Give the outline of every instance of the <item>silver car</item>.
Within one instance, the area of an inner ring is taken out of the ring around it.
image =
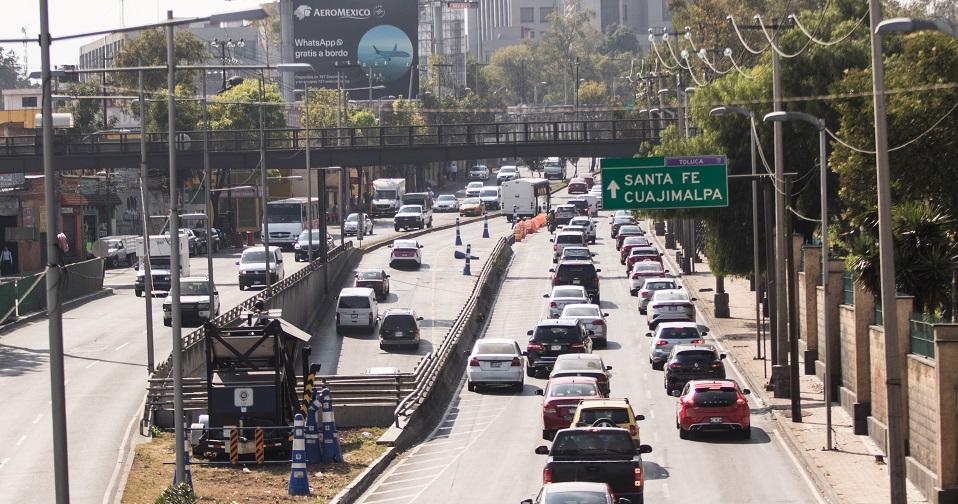
[[[589,304],[589,299],[584,287],[564,285],[565,286],[557,286],[553,288],[551,294],[545,294],[543,297],[548,299],[549,313],[549,318],[558,318],[566,305],[575,304]]]
[[[664,322],[653,332],[647,332],[646,336],[652,338],[650,349],[649,361],[653,369],[662,369],[675,345],[702,344],[708,331],[704,328],[700,331],[699,327],[693,322]]]
[[[484,338],[476,342],[468,358],[467,375],[467,387],[469,391],[476,391],[480,386],[493,385],[506,385],[511,386],[517,390],[521,390],[524,384],[524,360],[522,351],[515,340],[502,338]]]
[[[342,226],[342,232],[344,236],[349,236],[358,235],[361,226],[363,235],[372,235],[374,226],[372,221],[367,214],[363,213],[360,223],[360,214],[354,213],[350,213],[346,218]]]
[[[561,231],[555,235],[555,237],[550,239],[553,243],[553,262],[557,262],[563,251],[566,246],[586,246],[585,237],[581,231]]]
[[[586,235],[590,243],[595,244],[597,239],[597,231],[595,222],[591,218],[580,216],[579,217],[575,217],[570,220],[569,226],[580,226],[586,228]]]
[[[679,289],[680,287],[674,278],[662,277],[657,278],[650,278],[646,279],[642,287],[639,291],[639,310],[641,314],[647,314],[647,308],[650,301],[655,292],[659,290]]]
[[[558,262],[561,262],[569,260],[585,260],[592,261],[595,254],[588,247],[582,246],[567,246],[563,248],[562,253],[559,258]]]
[[[605,348],[607,345],[607,326],[605,317],[607,317],[609,313],[603,313],[598,305],[594,304],[569,304],[564,307],[562,312],[559,318],[573,318],[582,322],[586,329],[592,332],[592,338],[594,347],[599,348]]]
[[[647,319],[649,328],[654,329],[660,322],[669,321],[681,321],[694,322],[696,318],[694,304],[695,298],[691,298],[685,290],[677,289],[669,290],[656,290],[647,308]]]

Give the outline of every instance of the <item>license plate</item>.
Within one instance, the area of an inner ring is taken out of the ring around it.
[[[400,338],[403,336],[403,332],[401,331],[395,331],[394,334],[395,337]]]
[[[490,367],[495,368],[500,368],[502,363],[503,362],[497,361],[491,361],[490,363]]]
[[[579,285],[581,284],[581,280],[579,279],[572,279],[572,284],[575,285]]]
[[[354,313],[351,313],[350,316],[352,318],[358,318],[358,314]]]
[[[551,345],[550,348],[551,350],[556,351],[561,351],[563,347],[562,345]]]
[[[678,311],[678,307],[672,306],[668,306],[670,307],[666,307],[668,312],[674,312]]]
[[[710,423],[717,424],[721,423],[723,422],[723,418],[721,417],[710,417]]]

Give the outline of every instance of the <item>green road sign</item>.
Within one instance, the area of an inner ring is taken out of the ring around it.
[[[723,156],[697,156],[693,157],[659,157],[602,159],[600,163],[602,173],[603,209],[666,209],[720,207],[728,206],[727,159]]]

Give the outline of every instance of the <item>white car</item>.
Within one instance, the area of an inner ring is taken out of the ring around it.
[[[676,289],[681,288],[676,279],[668,277],[654,277],[646,279],[643,286],[639,291],[638,295],[639,299],[639,311],[642,315],[647,313],[647,307],[654,293],[659,290]]]
[[[214,284],[211,308],[209,284],[207,277],[182,277],[180,281],[180,314],[182,323],[201,324],[219,315],[220,311],[219,295]],[[164,325],[168,327],[172,325],[172,296],[168,294],[163,303],[163,313]]]
[[[595,253],[591,252],[589,248],[585,246],[568,246],[563,248],[562,254],[560,256],[558,262],[561,263],[568,260],[585,260],[592,261]]]
[[[480,192],[480,199],[483,203],[486,210],[499,210],[501,205],[500,200],[500,191],[498,186],[484,186]]]
[[[524,359],[521,350],[516,341],[510,339],[484,338],[477,340],[468,358],[467,375],[467,387],[469,391],[476,391],[480,386],[499,385],[507,385],[521,391],[524,384]]]
[[[442,194],[436,198],[432,207],[435,212],[457,212],[459,209],[459,201],[454,194]]]
[[[585,235],[580,231],[572,232],[560,231],[554,237],[549,240],[553,242],[553,262],[557,262],[563,251],[566,246],[586,246]]]
[[[497,184],[500,185],[504,182],[509,180],[513,180],[519,177],[519,173],[517,167],[514,165],[502,165],[498,171],[496,177]]]
[[[564,226],[560,228],[560,231],[564,233],[579,233],[582,235],[583,243],[588,243],[589,239],[588,232],[588,228],[584,226],[574,225],[570,224]]]
[[[595,244],[597,239],[597,231],[595,222],[590,217],[579,216],[571,219],[568,225],[571,226],[580,226],[586,228],[587,239],[593,244]]]
[[[355,213],[351,213],[346,218],[342,226],[342,232],[344,236],[359,236],[361,227],[363,235],[372,235],[374,226],[372,219],[365,213],[361,214]]]
[[[488,180],[490,173],[488,167],[485,165],[475,165],[469,168],[468,176],[469,180]]]
[[[583,286],[573,286],[566,285],[562,286],[557,286],[553,288],[550,294],[545,294],[543,297],[548,299],[549,313],[549,318],[558,318],[565,306],[572,304],[589,304],[589,298]]]
[[[656,261],[645,261],[634,263],[629,273],[630,295],[637,296],[639,291],[644,285],[645,281],[650,278],[655,278],[664,276],[669,271],[664,268],[662,264]]]
[[[592,338],[594,347],[599,348],[605,348],[607,345],[607,326],[605,317],[607,317],[609,313],[603,313],[598,305],[594,304],[569,304],[564,307],[562,312],[559,318],[573,318],[581,321],[587,330],[592,331]]]
[[[659,323],[667,321],[679,321],[694,322],[696,318],[695,309],[693,302],[697,299],[690,297],[686,290],[678,289],[670,290],[657,290],[653,295],[647,307],[647,319],[649,328],[654,329]]]
[[[390,266],[394,267],[398,264],[414,265],[417,270],[422,265],[422,255],[421,250],[423,247],[418,241],[410,239],[396,239],[387,247],[391,248],[390,257]]]
[[[340,290],[336,311],[336,324],[337,332],[346,327],[363,328],[369,330],[374,330],[379,320],[378,303],[373,289],[366,287],[353,287]]]
[[[465,191],[465,197],[479,197],[484,186],[483,182],[471,182],[466,185]]]
[[[698,326],[692,322],[667,322],[662,324],[653,332],[647,332],[646,336],[651,338],[649,361],[654,369],[662,369],[670,354],[673,346],[681,344],[700,344],[704,342],[704,336],[707,335],[707,330],[700,331]]]
[[[239,287],[241,291],[255,284],[261,284],[266,285],[266,267],[267,255],[269,258],[269,283],[272,284],[281,280],[286,276],[283,264],[283,256],[281,248],[276,246],[270,246],[268,251],[260,246],[243,249],[240,260],[235,263],[239,268]]]

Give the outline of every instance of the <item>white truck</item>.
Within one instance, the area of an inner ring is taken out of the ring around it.
[[[164,235],[149,235],[149,259],[151,268],[152,288],[154,292],[158,291],[169,292],[171,281],[171,250],[170,236]],[[139,260],[134,288],[136,297],[142,296],[145,288],[145,269],[143,263],[147,258],[142,237],[137,237],[136,242],[136,254]],[[188,236],[184,233],[179,233],[179,257],[180,267],[179,276],[190,276],[190,268]]]
[[[133,266],[137,259],[134,243],[137,237],[133,235],[121,235],[117,236],[108,236],[98,239],[93,245],[93,254],[97,257],[103,258],[107,267],[116,268],[122,263],[128,266]]]
[[[406,180],[401,178],[396,178],[392,179],[377,179],[373,181],[373,192],[370,212],[373,217],[388,216],[394,216],[399,208],[402,204],[402,198],[406,191]]]
[[[510,221],[514,218],[527,218],[532,217],[540,213],[547,212],[550,206],[551,200],[550,184],[548,180],[537,178],[523,178],[506,181],[501,186],[501,210]]]

